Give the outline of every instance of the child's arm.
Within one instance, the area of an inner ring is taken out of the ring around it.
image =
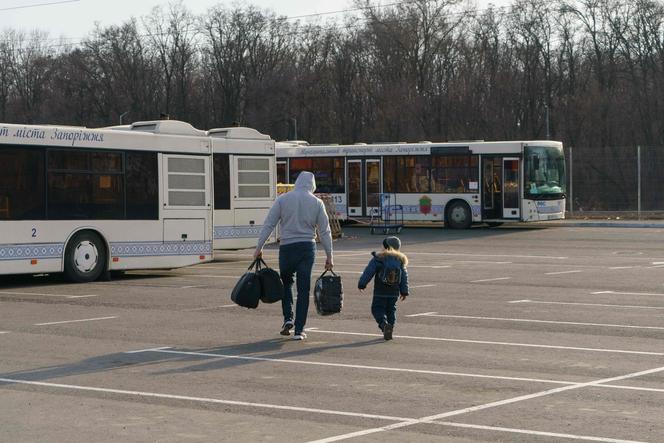
[[[376,271],[376,266],[375,259],[372,259],[366,267],[358,282],[358,289],[364,290],[374,276]]]
[[[407,268],[403,267],[405,268],[402,268],[402,274],[400,284],[400,290],[401,300],[403,301],[409,294],[408,273]]]

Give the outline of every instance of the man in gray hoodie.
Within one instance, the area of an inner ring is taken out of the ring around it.
[[[261,257],[263,246],[278,224],[281,223],[281,236],[279,252],[279,264],[281,277],[285,288],[285,295],[281,302],[284,319],[281,335],[290,336],[290,329],[295,328],[294,340],[303,340],[307,337],[304,332],[308,311],[312,269],[315,261],[316,249],[316,228],[318,228],[319,237],[327,256],[325,270],[332,270],[333,264],[332,238],[327,214],[323,202],[312,194],[316,188],[314,173],[304,171],[299,174],[293,190],[277,198],[267,216],[253,258]],[[297,274],[297,299],[295,320],[293,314],[293,292],[294,274]]]

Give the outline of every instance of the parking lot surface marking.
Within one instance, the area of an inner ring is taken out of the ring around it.
[[[664,306],[649,306],[629,305],[607,304],[588,303],[570,302],[554,302],[531,300],[515,300],[508,303],[515,304],[536,304],[559,305],[584,306],[603,307],[621,308],[630,309],[643,309],[660,310],[664,310]]]
[[[94,318],[86,319],[73,320],[43,323],[36,324],[33,326],[44,326],[55,325],[73,323],[86,322],[97,321],[113,319],[118,318],[117,316],[111,316],[107,317]]]
[[[648,296],[664,296],[664,293],[646,293],[630,292],[608,291],[599,291],[597,292],[593,292],[590,294],[595,295],[609,294],[616,295],[627,295]]]
[[[501,278],[496,278],[477,280],[472,281],[469,283],[479,283],[486,282],[499,281],[508,280],[512,278],[510,277],[499,277]]]
[[[4,291],[0,291],[0,295],[19,295],[32,296],[55,297],[73,299],[98,297],[98,295],[78,295],[58,294],[40,293],[22,292]]]
[[[570,385],[575,384],[577,382],[542,379],[538,379],[504,376],[497,376],[480,374],[462,373],[442,371],[410,369],[406,368],[372,366],[310,361],[249,356],[245,355],[219,354],[211,353],[181,351],[171,350],[173,348],[156,348],[143,351],[131,351],[132,354],[144,352],[149,352],[178,355],[225,359],[231,359],[277,363],[298,364],[302,365],[332,367],[342,368],[407,373],[452,376],[475,378],[503,380]]]
[[[452,342],[473,344],[507,346],[536,348],[566,350],[589,352],[596,352],[625,354],[655,356],[664,356],[664,352],[639,351],[614,349],[592,348],[563,346],[505,342],[457,339],[416,336],[394,335],[394,338],[429,341]],[[335,331],[323,330],[316,328],[306,328],[307,332],[316,333],[344,335],[376,337],[383,337],[383,334]]]
[[[239,305],[235,304],[229,304],[225,305],[213,306],[190,309],[181,310],[183,311],[181,312],[193,312],[209,310],[215,309],[226,308],[230,308],[239,307]]]
[[[596,387],[606,383],[635,378],[647,375],[659,373],[664,371],[664,367],[651,369],[619,376],[613,377],[551,389],[534,393],[488,403],[481,405],[456,410],[426,417],[419,419],[406,421],[378,428],[369,429],[319,440],[309,443],[326,443],[350,439],[391,430],[404,428],[419,424],[429,423],[446,418],[465,414],[516,403],[578,389],[589,387]]]
[[[545,275],[560,275],[565,274],[580,273],[584,271],[578,270],[571,270],[569,271],[563,271],[555,272],[545,273]]]
[[[451,422],[432,422],[435,424],[443,426],[462,428],[469,429],[486,430],[490,431],[529,435],[560,438],[577,440],[603,442],[614,443],[645,443],[645,442],[629,440],[623,440],[608,438],[569,434],[545,432],[530,430],[510,428],[459,423]]]
[[[130,351],[125,352],[125,354],[135,354],[144,353],[152,351],[156,351],[168,349],[171,349],[171,347],[155,347],[157,348],[152,348],[144,349],[140,350]]]
[[[423,252],[408,252],[407,256],[416,255],[451,256],[474,257],[493,257],[516,258],[536,259],[557,260],[566,260],[570,257],[554,256],[523,255],[497,254],[481,254],[459,253],[445,253]]]
[[[410,286],[409,289],[413,289],[428,288],[436,287],[439,285],[420,285],[418,286]]]
[[[416,314],[406,315],[406,317],[414,317],[427,316],[432,314],[436,314],[438,312],[425,312],[427,313],[422,313]],[[316,328],[312,328],[313,330],[318,329]]]
[[[530,319],[508,318],[455,315],[435,314],[429,314],[428,317],[462,319],[509,322],[532,323],[548,324],[569,325],[582,326],[605,327],[620,328],[635,329],[658,330],[664,330],[664,327],[650,326],[639,326],[635,325],[613,324],[591,323],[578,322],[557,321]]]
[[[413,420],[408,418],[388,416],[342,411],[291,406],[238,401],[201,397],[197,397],[169,394],[165,394],[150,392],[125,390],[65,384],[30,381],[16,379],[0,378],[0,383],[47,387],[81,391],[117,394],[130,396],[176,400],[182,400],[201,403],[208,403],[279,410],[322,414],[374,419],[389,421],[398,421]]]

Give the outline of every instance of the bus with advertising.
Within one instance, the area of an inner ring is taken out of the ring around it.
[[[248,128],[230,128],[201,131],[182,121],[159,120],[98,129],[80,127],[0,124],[0,274],[42,274],[63,272],[70,281],[87,282],[108,276],[111,271],[176,268],[213,260],[213,249],[239,249],[254,246],[264,219],[275,197],[275,143],[270,137]]]
[[[564,219],[566,204],[566,169],[562,143],[554,141],[451,142],[445,143],[395,143],[309,146],[306,142],[277,142],[277,183],[293,183],[300,171],[307,170],[316,173],[317,192],[329,194],[335,202],[338,218],[347,220],[364,219],[389,210],[386,205],[403,210],[403,220],[422,222],[444,222],[447,227],[461,229],[480,223],[497,226],[506,222],[523,222]]]

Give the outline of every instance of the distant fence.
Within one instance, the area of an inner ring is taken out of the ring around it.
[[[644,146],[633,146],[629,147],[609,147],[599,148],[565,147],[568,173],[568,189],[567,210],[572,216],[608,213],[622,213],[626,216],[644,218],[653,217],[664,218],[664,147]]]

